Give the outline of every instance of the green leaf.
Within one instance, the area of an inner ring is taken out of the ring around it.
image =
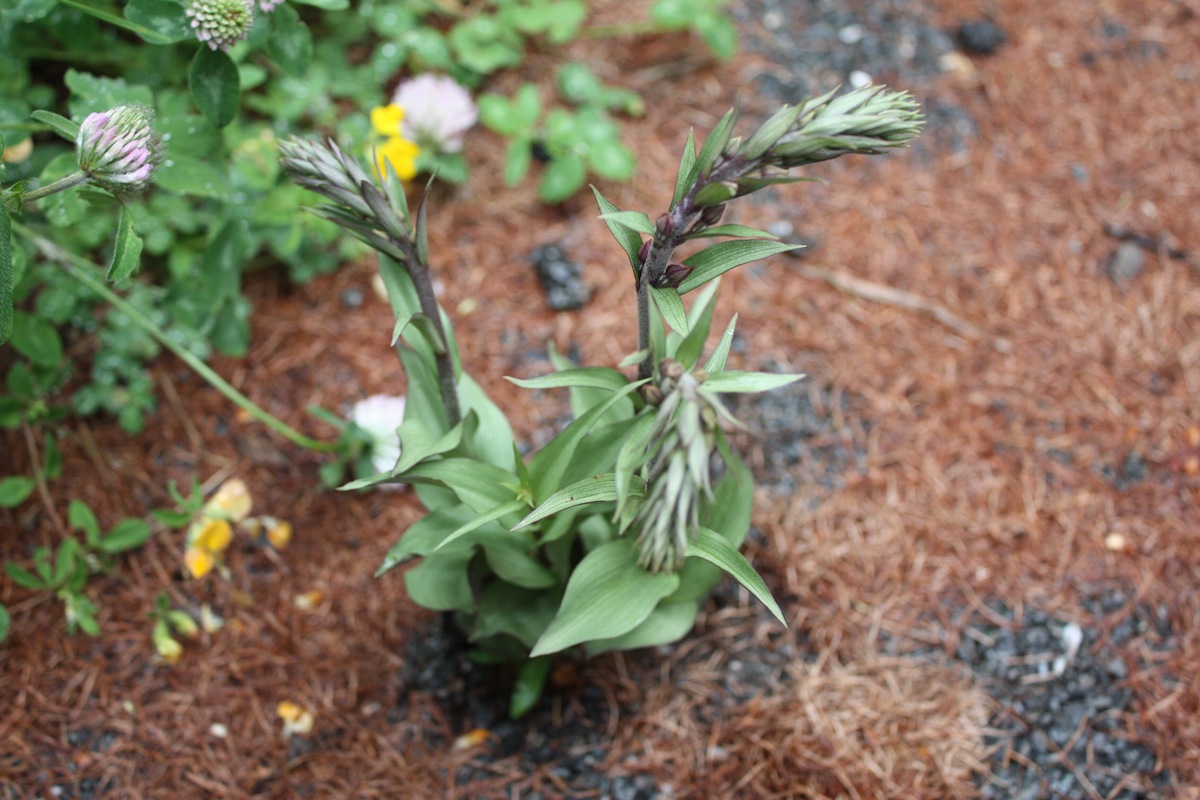
[[[129,518],[120,521],[101,541],[97,549],[106,554],[115,554],[139,547],[147,541],[151,534],[151,528],[144,520]]]
[[[750,240],[735,240],[714,244],[685,259],[684,264],[693,267],[693,271],[681,284],[678,291],[683,294],[730,270],[747,263],[773,255],[797,249],[800,245],[772,241]]]
[[[638,566],[631,539],[625,538],[611,542],[588,553],[572,573],[558,613],[531,652],[531,657],[557,652],[589,640],[614,638],[633,630],[649,616],[659,601],[677,588],[679,580],[677,575],[667,573],[651,574]]]
[[[473,459],[461,458],[446,458],[441,460],[422,463],[398,476],[406,482],[429,482],[449,488],[467,505],[479,513],[486,513],[502,503],[514,498],[515,476],[505,470]]]
[[[313,55],[313,42],[312,35],[308,27],[301,19],[297,11],[290,4],[282,3],[271,13],[271,21],[274,29],[267,41],[266,52],[289,76],[300,78],[305,75]]]
[[[534,500],[543,499],[556,490],[572,458],[579,443],[611,408],[647,381],[643,380],[629,384],[613,393],[608,400],[590,409],[559,434],[536,454],[528,468],[534,483]]]
[[[79,545],[77,540],[73,538],[67,538],[59,544],[55,562],[52,582],[56,587],[65,584],[75,568]]]
[[[338,11],[348,9],[350,6],[349,0],[292,0],[295,2],[320,8],[329,11]]]
[[[231,194],[226,173],[209,161],[175,152],[171,152],[169,157],[155,174],[155,184],[159,187],[175,193],[218,200],[227,200]]]
[[[11,629],[11,617],[6,607],[0,603],[0,644],[7,640]],[[515,697],[515,689],[514,691],[514,699]]]
[[[588,151],[588,163],[592,172],[604,179],[614,181],[627,181],[632,177],[636,169],[637,156],[616,138],[618,134],[614,133],[614,138],[597,141],[592,143]]]
[[[57,331],[51,323],[41,318],[25,312],[18,311],[13,314],[13,324],[11,346],[36,365],[49,368],[58,366],[63,357],[63,347]]]
[[[689,333],[687,317],[680,295],[680,291],[672,287],[657,288],[652,286],[650,290],[655,304],[673,330],[677,331],[680,335],[685,336]]]
[[[42,590],[48,588],[48,584],[45,580],[22,568],[10,562],[5,564],[5,570],[11,579],[21,587],[33,590]]]
[[[108,23],[135,33],[145,41],[151,44],[161,45],[173,43],[171,39],[153,29],[133,20],[128,20],[112,12],[106,8],[90,0],[60,0],[61,4],[83,11],[89,15]]]
[[[615,385],[602,388],[593,388],[581,386],[574,386],[569,388],[571,411],[572,417],[579,418],[594,406],[605,401],[613,390],[621,388]],[[629,399],[618,403],[607,412],[601,423],[609,423],[627,419],[632,416],[633,404]],[[559,353],[551,341],[547,348],[549,358],[554,367],[561,372],[579,368],[568,358]],[[629,380],[622,376],[622,386]]]
[[[629,381],[625,375],[613,369],[605,367],[586,367],[569,369],[532,379],[520,379],[506,376],[506,380],[524,388],[533,389],[544,389],[570,387],[590,388],[616,391],[627,385]]]
[[[109,264],[106,279],[111,282],[126,280],[139,266],[143,243],[134,226],[133,216],[124,205],[122,205],[118,222],[118,228],[115,240],[112,258]]]
[[[542,695],[553,661],[550,657],[543,656],[531,659],[523,664],[519,671],[510,697],[509,714],[511,718],[516,719],[522,717],[534,707]],[[0,642],[5,637],[0,634]]]
[[[602,195],[596,187],[592,185],[592,189],[601,212],[601,216],[609,230],[618,243],[625,250],[636,278],[640,266],[639,261],[639,253],[642,243],[642,239],[634,230],[605,218],[607,214],[621,213],[618,207]]]
[[[551,570],[528,554],[533,544],[527,541],[520,543],[513,540],[487,541],[482,543],[486,560],[490,568],[504,581],[527,589],[545,589],[557,585],[560,581]]]
[[[471,551],[443,554],[427,557],[419,564],[405,573],[404,577],[406,590],[410,598],[420,606],[437,611],[470,611],[474,605],[468,573],[468,566],[473,556]]]
[[[78,500],[72,500],[69,505],[68,512],[68,521],[72,528],[81,531],[85,534],[85,540],[89,546],[96,547],[100,539],[101,530],[98,520],[88,505]]]
[[[226,127],[236,117],[239,101],[240,87],[237,67],[224,50],[212,50],[201,44],[192,62],[189,72],[189,88],[194,101],[209,122],[218,128]]]
[[[554,493],[511,529],[518,530],[566,509],[588,504],[600,502],[614,501],[618,499],[614,475],[610,474],[596,475],[573,484]],[[630,488],[630,494],[635,497],[642,497],[645,493],[645,483],[640,477],[634,476]]]
[[[56,113],[46,110],[36,110],[30,113],[31,118],[48,126],[63,138],[73,144],[76,140],[79,129],[79,125],[73,121]]]
[[[423,420],[406,414],[406,418],[400,426],[398,432],[401,442],[401,458],[390,472],[354,480],[338,488],[342,491],[353,491],[386,483],[404,482],[399,476],[426,459],[441,455],[458,447],[463,435],[463,423],[459,424],[435,440]]]
[[[471,456],[506,471],[512,463],[513,432],[508,419],[477,382],[467,372],[459,374],[457,389],[464,413],[473,412],[479,420],[478,428],[465,434]]]
[[[11,239],[11,220],[9,211],[0,199],[0,346],[8,341],[13,333],[14,317],[14,272]]]
[[[19,476],[10,476],[0,479],[0,507],[7,508],[13,508],[24,502],[31,494],[37,485],[32,477],[17,475]]]
[[[704,370],[711,375],[723,370],[725,366],[732,343],[738,316],[735,312],[717,346],[705,362]]]
[[[655,232],[655,225],[644,212],[636,211],[617,211],[600,214],[600,218],[607,223],[616,223],[639,233],[653,236]]]
[[[702,527],[697,532],[694,540],[688,547],[688,557],[697,557],[714,564],[727,572],[744,586],[770,610],[773,615],[786,627],[787,623],[782,612],[759,575],[740,552],[725,538],[712,530]]]
[[[737,120],[737,109],[731,108],[709,135],[702,146],[695,165],[696,177],[703,177],[709,174],[716,160],[729,142],[734,125]]]
[[[804,374],[779,374],[760,372],[723,371],[710,375],[703,385],[705,390],[721,393],[746,393],[766,391],[781,387],[805,378]]]
[[[375,574],[378,577],[391,569],[404,563],[412,558],[431,554],[447,536],[461,526],[476,518],[477,514],[465,506],[460,504],[440,508],[431,512],[406,529],[400,538],[389,550]],[[469,551],[475,544],[473,539],[469,542],[463,541],[460,547],[447,548],[443,553]],[[504,529],[496,524],[496,529],[504,534]]]
[[[588,642],[586,645],[587,655],[592,656],[615,650],[626,650],[663,645],[677,641],[686,635],[693,627],[701,603],[700,599],[681,602],[660,603],[644,621],[634,629],[619,637]]]
[[[727,224],[707,228],[685,236],[686,240],[719,236],[726,236],[746,238],[761,238],[773,240],[778,240],[779,237],[767,231],[747,226],[736,224]]]
[[[574,195],[584,185],[586,177],[586,167],[581,157],[565,156],[554,159],[544,168],[538,190],[538,199],[544,203],[556,204],[564,201]]]
[[[499,520],[508,515],[519,513],[528,507],[526,503],[518,499],[514,499],[499,505],[487,512],[481,513],[452,532],[435,547],[434,551],[440,550],[465,535],[489,523]]]
[[[630,497],[635,478],[642,480],[633,474],[648,461],[647,449],[650,444],[656,416],[656,412],[650,408],[641,413],[629,428],[618,454],[614,474],[614,487],[617,498],[617,507],[615,517],[620,521],[624,509]]]
[[[695,168],[697,161],[697,156],[695,144],[694,131],[690,128],[677,175],[676,184],[670,207],[675,208],[696,179]]]
[[[738,187],[729,185],[723,182],[712,182],[703,186],[696,194],[694,201],[696,207],[703,208],[718,205],[727,201],[734,197]]]
[[[481,594],[474,630],[470,632],[472,641],[481,641],[506,634],[516,637],[524,647],[523,657],[542,634],[556,613],[562,593],[524,589],[500,580],[488,582]]]
[[[795,106],[784,105],[759,127],[749,140],[745,141],[739,149],[739,155],[749,161],[755,161],[775,145],[778,141],[796,121],[805,106],[803,104]]]
[[[702,289],[686,318],[691,330],[679,345],[673,357],[688,369],[693,368],[698,360],[709,333],[711,325],[712,314],[715,307],[716,291],[719,287],[719,280],[709,283]]]
[[[518,137],[511,141],[508,148],[505,163],[504,180],[505,186],[512,187],[517,185],[528,172],[532,159],[531,140],[524,137]]]
[[[147,37],[145,33],[139,32],[143,39],[153,44],[161,44],[188,40],[194,36],[182,4],[168,0],[130,0],[124,10],[125,18],[145,31],[152,31],[151,37]]]

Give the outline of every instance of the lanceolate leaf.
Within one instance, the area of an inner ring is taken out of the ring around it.
[[[737,580],[765,605],[782,624],[788,625],[781,610],[761,578],[745,558],[729,541],[719,534],[709,529],[701,527],[688,549],[688,557],[701,558],[723,569]]]
[[[777,236],[767,231],[738,224],[727,224],[707,228],[686,236],[687,240],[719,236],[727,236],[743,238],[759,238],[777,240]]]
[[[672,209],[679,203],[695,179],[695,168],[697,156],[693,129],[690,128],[678,171],[676,184],[671,204]]]
[[[668,644],[679,640],[689,632],[694,626],[701,600],[690,600],[681,602],[660,603],[640,625],[622,636],[598,641],[590,641],[586,644],[587,654],[591,656],[614,650],[626,650]]]
[[[735,313],[720,341],[705,363],[704,370],[711,375],[724,369],[731,346],[738,317]]]
[[[607,367],[585,367],[571,369],[532,379],[520,379],[505,376],[507,380],[523,388],[540,389],[571,387],[617,390],[627,385],[629,381],[622,373]]]
[[[602,213],[599,217],[607,224],[615,223],[636,232],[652,236],[655,232],[654,224],[644,212],[636,211],[618,211]]]
[[[428,557],[419,564],[405,573],[405,587],[412,600],[422,607],[437,611],[470,611],[474,604],[467,572],[473,553],[468,551],[459,553],[437,555]]]
[[[514,719],[520,718],[530,711],[541,697],[553,660],[547,657],[540,657],[528,661],[520,668],[510,700],[510,717]]]
[[[107,280],[114,282],[125,280],[136,270],[139,264],[143,243],[134,226],[133,218],[128,209],[122,206],[120,211],[112,258],[108,268]]]
[[[680,291],[671,287],[662,288],[650,287],[651,295],[656,305],[671,328],[682,336],[686,336],[689,332],[687,315],[680,297]]]
[[[634,231],[613,221],[605,219],[605,223],[612,235],[625,251],[628,257],[636,279],[639,267],[639,260],[638,255],[641,245],[641,237]],[[604,197],[593,185],[592,188],[602,215],[620,212],[619,208]]]
[[[423,463],[396,477],[407,482],[423,481],[443,485],[450,489],[467,505],[479,513],[486,513],[501,503],[513,498],[517,478],[507,471],[473,459],[459,458],[447,458]]]
[[[63,138],[74,143],[79,130],[79,125],[73,121],[56,113],[45,110],[34,110],[30,117],[50,127]]]
[[[720,393],[745,393],[767,391],[795,382],[804,378],[804,374],[780,374],[757,372],[725,371],[712,374],[703,385],[704,389]]]
[[[693,267],[693,272],[683,281],[678,291],[683,294],[730,270],[746,263],[784,252],[797,249],[800,245],[779,242],[755,240],[735,240],[714,244],[685,259],[684,264]]]
[[[415,466],[423,460],[443,454],[457,447],[462,439],[464,427],[462,422],[435,440],[424,422],[416,417],[408,417],[399,428],[402,449],[402,455],[395,467],[389,472],[356,480],[339,487],[340,491],[352,491],[390,482],[400,482],[398,476]]]
[[[614,475],[610,473],[591,477],[578,482],[556,492],[549,497],[515,526],[513,530],[521,529],[565,509],[592,503],[612,501],[618,498]],[[634,476],[631,483],[630,493],[636,497],[644,496],[644,483],[641,478]]]
[[[500,519],[511,514],[519,513],[529,506],[521,500],[514,499],[499,505],[491,510],[476,517],[455,530],[433,549],[439,550],[465,535],[489,523]]]
[[[531,658],[557,652],[589,640],[614,638],[633,630],[647,618],[661,599],[675,590],[679,581],[677,575],[667,573],[651,574],[638,566],[631,539],[622,538],[597,548],[584,557],[571,575],[559,612],[539,640],[531,653]]]
[[[697,158],[696,167],[696,177],[702,177],[708,175],[713,166],[716,159],[728,143],[737,117],[736,109],[730,109],[706,139]]]

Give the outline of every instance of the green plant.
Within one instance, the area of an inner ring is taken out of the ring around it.
[[[782,613],[758,575],[737,550],[751,521],[752,478],[726,439],[720,420],[736,424],[720,397],[725,393],[764,391],[795,381],[801,376],[743,372],[726,367],[737,317],[731,320],[713,351],[703,354],[715,306],[717,277],[743,264],[795,248],[751,227],[719,224],[727,202],[775,183],[795,181],[788,170],[850,153],[876,153],[906,144],[920,130],[920,117],[910,96],[870,88],[783,108],[747,139],[732,136],[737,114],[731,110],[698,150],[689,133],[669,209],[653,222],[645,213],[619,210],[596,191],[602,218],[627,256],[634,280],[639,348],[620,367],[637,365],[636,379],[609,367],[578,367],[555,355],[556,374],[514,382],[534,389],[568,388],[575,420],[527,462],[518,453],[506,418],[462,367],[452,327],[433,296],[425,203],[412,214],[397,180],[374,181],[355,159],[336,147],[292,139],[281,147],[284,168],[299,183],[330,201],[317,212],[378,251],[380,272],[397,318],[394,337],[409,387],[399,460],[391,470],[345,485],[347,490],[400,481],[413,485],[429,514],[408,529],[389,552],[379,573],[420,558],[403,576],[411,599],[427,608],[452,613],[471,639],[478,660],[522,662],[510,710],[518,716],[537,701],[554,653],[581,647],[587,654],[673,642],[687,633],[704,598],[723,570],[738,579],[782,621]],[[689,239],[726,237],[677,263],[672,252]],[[688,310],[681,294],[701,290]]]
[[[95,515],[87,505],[74,499],[68,509],[68,520],[72,529],[83,533],[83,541],[71,536],[65,536],[54,550],[43,546],[34,551],[33,572],[10,562],[5,565],[6,572],[13,581],[22,587],[36,591],[52,591],[64,603],[68,632],[74,633],[77,628],[92,636],[99,636],[99,626],[95,616],[98,608],[84,593],[89,576],[97,572],[108,572],[113,568],[116,555],[141,547],[151,535],[151,529],[144,520],[132,518],[123,519],[107,532],[103,531]]]
[[[619,127],[609,113],[613,109],[629,114],[640,114],[645,109],[639,96],[631,91],[604,86],[582,63],[568,63],[558,70],[558,87],[563,100],[575,106],[573,111],[559,106],[544,114],[535,85],[525,84],[509,99],[491,93],[480,97],[480,119],[485,126],[509,139],[504,176],[508,185],[515,185],[527,174],[536,152],[546,161],[539,183],[538,198],[547,203],[559,203],[577,193],[585,184],[589,172],[607,180],[624,181],[633,176],[637,158],[621,141]]]

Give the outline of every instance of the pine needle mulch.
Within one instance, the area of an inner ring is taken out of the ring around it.
[[[620,701],[605,771],[651,774],[678,797],[971,797],[990,707],[982,687],[945,659],[904,655],[909,649],[951,653],[966,614],[996,600],[1073,615],[1096,587],[1121,586],[1145,604],[1166,606],[1180,646],[1129,675],[1137,705],[1128,722],[1183,786],[1200,784],[1200,510],[1200,307],[1195,210],[1200,204],[1196,3],[1003,1],[993,5],[1013,41],[927,90],[968,109],[980,135],[959,153],[924,145],[910,154],[820,166],[830,185],[789,187],[760,213],[792,221],[822,243],[801,261],[779,258],[728,279],[718,317],[739,312],[743,366],[804,369],[812,394],[854,398],[835,434],[864,455],[831,489],[808,483],[792,496],[762,489],[751,551],[793,623],[786,633],[767,624],[750,604],[709,608],[692,637],[671,651],[596,659],[582,673]],[[229,577],[190,581],[180,575],[181,533],[166,532],[88,586],[101,611],[102,637],[65,637],[60,603],[0,583],[15,629],[0,657],[0,796],[122,797],[508,797],[535,777],[545,797],[569,796],[549,778],[515,775],[512,758],[492,764],[493,779],[456,790],[457,769],[487,750],[453,750],[459,734],[435,698],[400,686],[405,644],[432,621],[405,598],[400,576],[370,577],[395,536],[420,513],[409,493],[333,494],[316,487],[316,459],[242,418],[172,358],[153,367],[163,391],[146,433],[128,438],[107,421],[69,422],[63,438],[64,476],[47,487],[60,510],[73,497],[90,503],[105,524],[167,504],[166,482],[243,477],[260,511],[292,520],[297,538],[282,554],[240,543],[229,554]],[[555,211],[499,186],[500,142],[484,133],[471,143],[474,181],[456,196],[440,198],[431,218],[448,309],[469,352],[466,366],[513,415],[518,437],[535,442],[565,410],[560,398],[530,394],[499,379],[547,368],[531,355],[548,339],[594,363],[614,363],[635,347],[628,274],[584,196]],[[302,414],[310,403],[338,409],[369,393],[404,391],[386,341],[392,323],[363,263],[297,288],[268,272],[247,279],[256,310],[250,355],[214,365],[258,403],[315,436],[332,433]],[[602,188],[621,207],[662,210],[686,126],[705,132],[760,66],[750,54],[720,67],[697,62],[685,38],[667,37],[630,43],[582,43],[574,49],[608,79],[642,91],[649,114],[629,126],[645,184]],[[526,252],[556,239],[585,264],[594,299],[584,313],[545,312]],[[178,666],[156,663],[147,615],[159,593],[192,612],[208,602],[227,624],[188,644]],[[62,536],[37,499],[0,516],[0,558],[26,563],[32,548]],[[787,644],[794,661],[750,699],[732,699],[722,687],[735,661]],[[951,311],[968,329],[813,278],[813,268],[910,293]],[[1117,243],[1107,231],[1128,230],[1154,243],[1138,276],[1118,284],[1102,268]],[[315,714],[313,733],[285,741],[274,709],[289,699]],[[1094,32],[1110,14],[1132,31],[1130,46],[1100,51]],[[0,439],[7,474],[30,468],[21,432]],[[1146,463],[1146,478],[1117,487],[1110,478],[1131,453]],[[937,1],[946,26],[979,13],[974,2]],[[629,16],[632,4],[597,3],[602,20]],[[348,288],[367,295],[362,309],[337,301]],[[550,56],[537,56],[526,74],[549,75]],[[317,589],[321,599],[302,610],[295,598]],[[774,442],[749,440],[752,461]],[[748,116],[768,111],[743,95]]]

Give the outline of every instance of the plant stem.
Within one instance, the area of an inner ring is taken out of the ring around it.
[[[88,175],[80,171],[46,185],[24,193],[19,197],[22,203],[38,200],[50,195],[73,187],[88,181]]]
[[[28,451],[39,495],[53,526],[64,540],[69,537],[70,533],[56,509],[48,489],[45,473],[40,461],[34,436],[31,428],[27,422],[22,422],[21,426]],[[45,541],[47,549],[51,549],[49,541]]]
[[[110,289],[102,279],[93,274],[98,268],[86,260],[61,248],[18,223],[14,223],[12,228],[29,239],[46,258],[59,264],[72,277],[126,315],[137,325],[146,331],[163,346],[172,352],[233,403],[246,411],[255,419],[275,431],[294,444],[318,452],[336,452],[340,447],[339,443],[316,440],[300,433],[256,404],[226,381],[199,358],[167,337],[164,331],[132,304]]]
[[[423,314],[430,320],[441,341],[440,346],[435,343],[434,354],[438,372],[440,391],[447,416],[448,425],[451,429],[461,421],[461,412],[453,364],[449,350],[449,343],[442,320],[441,310],[437,302],[432,283],[431,271],[421,260],[411,242],[405,241],[401,243],[406,253],[408,270],[419,299]]]

